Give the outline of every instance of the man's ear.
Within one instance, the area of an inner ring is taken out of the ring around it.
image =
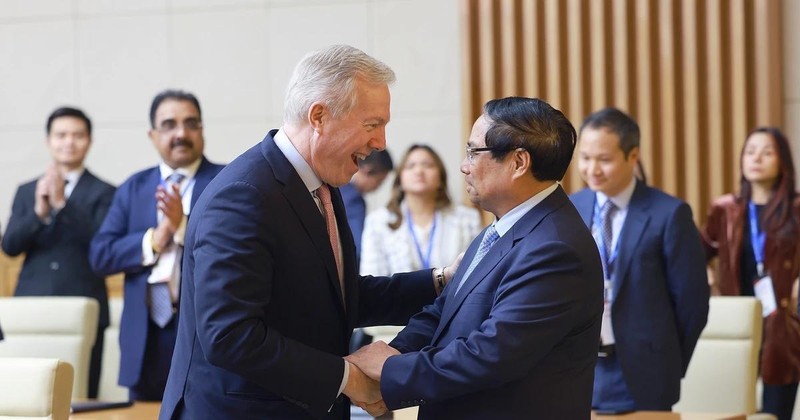
[[[628,153],[627,160],[632,163],[635,164],[638,160],[640,156],[639,155],[639,148],[637,147],[633,147]]]
[[[314,102],[309,109],[307,118],[309,124],[315,131],[320,132],[322,131],[323,124],[327,114],[325,105],[320,102]]]
[[[512,154],[511,165],[513,165],[513,171],[515,177],[526,175],[531,172],[531,168],[533,163],[530,154],[526,149],[518,148],[511,152]]]

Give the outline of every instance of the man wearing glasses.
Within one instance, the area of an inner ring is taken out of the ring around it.
[[[469,246],[454,276],[433,304],[425,307],[389,345],[379,341],[346,358],[379,382],[384,404],[391,410],[419,404],[419,419],[473,419],[504,418],[589,419],[591,412],[592,383],[602,311],[602,266],[591,234],[559,184],[570,163],[577,138],[574,128],[562,113],[539,99],[513,97],[489,101],[472,129],[462,168],[471,202],[497,217]]]
[[[147,133],[162,159],[158,165],[134,174],[119,187],[107,216],[91,244],[90,259],[94,270],[102,275],[125,272],[124,305],[120,328],[121,364],[119,378],[120,385],[129,387],[131,400],[156,401],[162,400],[177,332],[177,309],[183,239],[188,216],[194,203],[211,180],[223,167],[207,160],[203,154],[204,142],[200,104],[193,94],[177,90],[166,90],[155,96],[150,109],[151,128]]]

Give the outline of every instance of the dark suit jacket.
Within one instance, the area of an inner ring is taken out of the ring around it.
[[[155,195],[156,189],[161,181],[159,167],[155,166],[132,175],[120,186],[115,195],[110,209],[100,229],[92,241],[90,252],[90,260],[93,268],[99,275],[107,275],[119,272],[125,272],[124,293],[124,305],[119,334],[121,357],[119,383],[124,386],[132,386],[138,382],[145,350],[149,313],[147,305],[148,294],[147,281],[152,268],[143,266],[142,240],[147,229],[157,226],[157,213]],[[198,198],[213,177],[221,170],[223,166],[211,163],[204,158],[195,176],[195,183],[192,194],[192,210]]]
[[[597,249],[589,231],[581,223],[580,217],[562,189],[558,188],[532,209],[495,243],[458,292],[454,294],[457,285],[476,252],[483,235],[479,234],[467,250],[462,263],[440,298],[414,317],[391,344],[403,354],[389,358],[382,371],[381,390],[387,406],[392,409],[420,404],[419,419],[590,419],[594,365],[596,361],[603,301],[602,269]]]
[[[612,323],[616,341],[616,350],[627,385],[638,410],[661,409],[677,402],[680,396],[680,380],[684,376],[697,341],[707,321],[709,295],[704,252],[698,231],[693,221],[690,207],[684,202],[637,181],[620,235],[617,260],[613,276]],[[587,226],[591,226],[596,194],[587,188],[574,194],[571,198]]]
[[[349,183],[339,188],[347,214],[348,223],[354,238],[356,250],[356,255],[357,261],[360,267],[360,255],[362,235],[364,227],[366,212],[366,204],[362,195],[353,183]]]
[[[107,290],[104,276],[93,273],[89,261],[89,246],[91,239],[100,226],[109,208],[115,190],[113,186],[97,178],[86,169],[75,186],[65,206],[48,225],[43,224],[34,212],[36,180],[20,185],[16,195],[6,233],[2,240],[2,248],[8,255],[15,256],[22,253],[26,254],[15,292],[15,296],[85,296],[97,299],[100,306],[99,325],[104,328],[109,323]]]
[[[404,323],[435,296],[430,269],[391,278],[358,277],[355,261],[355,249],[338,189],[331,191],[343,253],[346,305],[342,301],[342,293],[324,219],[305,184],[274,142],[272,130],[265,139],[229,164],[210,184],[194,210],[186,235],[178,337],[160,418],[209,419],[273,419],[348,418],[350,405],[337,404],[333,412],[327,412],[335,402],[343,375],[343,359],[354,326]]]

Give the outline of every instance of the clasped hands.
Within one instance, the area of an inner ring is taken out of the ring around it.
[[[39,219],[48,223],[52,212],[61,210],[66,205],[65,192],[65,179],[54,164],[49,164],[44,175],[37,180],[35,191],[35,205],[34,210]]]
[[[382,341],[377,341],[369,345],[363,347],[354,353],[345,357],[346,362],[350,364],[350,369],[348,382],[345,387],[344,392],[354,403],[376,418],[389,410],[384,403],[380,391],[380,382],[382,369],[385,362],[389,357],[400,354],[399,352]]]
[[[158,210],[162,212],[164,216],[159,223],[153,234],[153,249],[158,252],[162,251],[173,242],[173,236],[178,229],[184,216],[181,196],[178,184],[170,184],[166,186],[158,185],[155,196]]]

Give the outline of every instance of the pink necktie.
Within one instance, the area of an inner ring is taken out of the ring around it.
[[[344,296],[343,272],[343,268],[339,251],[339,238],[337,232],[336,221],[332,203],[330,190],[327,184],[323,183],[317,190],[317,194],[322,204],[330,243],[334,254],[340,286]]]

